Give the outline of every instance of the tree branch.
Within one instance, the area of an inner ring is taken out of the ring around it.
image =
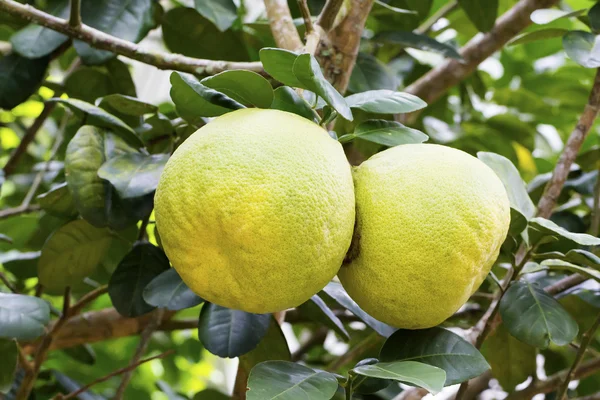
[[[71,307],[71,311],[70,313],[72,317],[80,313],[83,308],[102,295],[108,292],[108,285],[104,285],[97,288],[92,291],[87,293],[80,298],[78,302]]]
[[[300,36],[292,19],[290,11],[286,0],[264,0],[265,5],[273,36],[278,47],[289,50],[296,51],[302,49],[303,45]]]
[[[109,51],[159,68],[203,75],[211,75],[231,69],[245,69],[264,74],[261,62],[229,62],[192,58],[177,54],[150,51],[142,48],[136,44],[107,34],[103,32],[83,24],[77,27],[70,26],[68,21],[53,16],[28,5],[24,5],[12,0],[0,0],[0,10],[7,13],[41,25],[87,43],[96,48]]]
[[[327,33],[333,28],[334,23],[339,11],[343,4],[344,0],[328,0],[324,6],[317,20],[317,24]],[[362,28],[361,31],[362,34]]]
[[[458,7],[458,0],[452,0],[442,6],[437,12],[430,17],[418,27],[414,31],[415,33],[424,35],[428,33],[436,22],[447,15],[451,12]]]
[[[306,30],[306,34],[307,36],[311,34],[314,30],[311,13],[307,3],[307,0],[297,0],[298,6],[302,15],[304,22]]]
[[[82,23],[80,10],[81,0],[71,0],[71,8],[70,12],[69,25],[74,28],[78,28]]]

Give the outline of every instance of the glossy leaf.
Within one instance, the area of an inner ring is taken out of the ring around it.
[[[330,400],[336,392],[338,385],[335,376],[327,372],[322,371],[318,372],[308,367],[295,363],[280,361],[268,361],[257,365],[251,372],[248,381],[248,385],[247,400],[295,400],[300,399],[323,400]]]
[[[104,108],[107,106],[123,114],[139,117],[148,114],[155,113],[158,111],[158,107],[148,103],[141,101],[137,98],[118,93],[108,95],[100,99],[99,106]]]
[[[588,16],[590,24],[590,28],[591,27],[593,31],[598,32],[600,29],[600,3],[595,3],[588,12]]]
[[[297,307],[300,314],[305,315],[310,319],[316,322],[318,322],[332,329],[342,337],[348,340],[350,337],[342,322],[341,321],[318,295],[313,295],[310,300]]]
[[[367,394],[372,394],[380,391],[390,386],[393,381],[389,379],[373,378],[363,375],[357,376],[352,372],[350,376],[352,383],[352,390],[354,393]],[[379,363],[379,360],[375,358],[369,358],[361,360],[357,363],[354,368],[367,365],[371,365]]]
[[[238,102],[248,106],[255,106],[259,108],[269,108],[273,100],[273,90],[270,83],[260,75],[254,72],[245,70],[229,70],[203,79],[201,82],[204,86],[214,89],[228,96]]]
[[[249,374],[253,367],[258,364],[265,361],[271,361],[275,360],[282,361],[291,361],[291,356],[290,351],[285,337],[280,326],[272,316],[267,333],[255,348],[249,352],[239,357],[239,366],[244,369],[245,373]]]
[[[18,350],[16,341],[4,339],[0,339],[0,353],[2,356],[2,363],[0,363],[0,395],[8,393],[12,385],[17,366],[18,356]]]
[[[529,222],[531,235],[533,235],[532,228],[540,238],[551,236],[566,240],[581,246],[596,246],[600,245],[600,238],[595,237],[587,234],[569,232],[555,223],[547,219],[539,217],[534,217]]]
[[[577,264],[594,267],[595,268],[600,268],[600,257],[588,251],[580,249],[574,249],[569,251],[565,254],[566,259]]]
[[[296,77],[302,84],[306,88],[324,99],[340,116],[349,121],[353,120],[352,113],[345,100],[342,96],[325,78],[315,57],[309,54],[301,54],[296,59],[293,66],[293,72]]]
[[[442,56],[461,60],[463,59],[455,47],[438,41],[426,35],[404,31],[388,31],[378,34],[375,38],[376,41],[401,45],[405,47],[414,48],[442,55]]]
[[[351,371],[357,374],[375,378],[386,379],[390,379],[424,388],[433,394],[437,394],[443,389],[446,378],[446,373],[443,369],[424,363],[412,361],[398,361],[396,362],[386,362],[356,367]]]
[[[393,73],[388,66],[375,57],[367,53],[360,52],[357,57],[356,63],[353,69],[349,83],[348,89],[354,93],[358,93],[373,90],[396,90],[399,85],[399,80]]]
[[[387,146],[395,146],[405,144],[412,144],[425,142],[429,139],[427,135],[415,129],[407,127],[395,121],[379,120],[368,120],[358,125],[354,133],[341,136],[339,139],[340,143],[346,143],[356,139],[361,139]]]
[[[108,180],[115,188],[122,199],[131,198],[144,196],[155,191],[162,172],[169,158],[168,154],[147,155],[139,153],[131,153],[112,158],[104,163],[98,171],[98,176],[103,179]]]
[[[587,68],[595,68],[600,67],[600,48],[597,44],[597,36],[591,33],[583,31],[570,31],[563,36],[563,47],[568,56],[574,61]]]
[[[149,243],[138,242],[120,263],[110,279],[109,283],[108,292],[113,305],[121,315],[128,317],[133,317],[145,314],[153,310],[154,306],[148,304],[144,301],[143,294],[144,289],[151,281],[162,273],[170,268],[169,261],[162,250]]]
[[[577,324],[563,307],[551,296],[536,285],[526,281],[517,281],[510,286],[501,300],[499,310],[508,331],[516,338],[532,346],[540,348],[547,348],[551,342],[560,346],[566,345],[576,338],[578,331]]]
[[[282,86],[274,90],[274,98],[270,108],[297,114],[314,122],[318,122],[318,117],[309,104],[291,88],[287,86]]]
[[[209,20],[221,31],[225,31],[231,27],[231,26],[237,18],[237,8],[232,0],[213,0],[209,1],[201,0],[195,0],[195,9],[204,17]]]
[[[582,9],[574,11],[570,11],[552,8],[553,9],[539,9],[532,12],[530,17],[533,22],[540,25],[547,24],[561,18],[567,18],[579,16],[587,11],[587,9]]]
[[[416,96],[407,93],[389,90],[375,90],[356,94],[346,97],[346,101],[351,108],[355,108],[374,113],[385,114],[391,114],[406,113],[418,110],[428,106],[425,102]]]
[[[203,307],[200,315],[198,337],[208,351],[220,357],[234,358],[247,353],[254,349],[266,334],[269,328],[271,314],[257,314],[247,313],[242,311],[230,309],[213,304],[207,303]]]
[[[0,58],[0,80],[3,84],[0,87],[0,109],[5,109],[9,110],[23,102],[38,89],[43,80],[50,60],[49,57],[43,57],[36,59],[30,59],[20,56],[16,52]]]
[[[465,12],[473,24],[482,32],[488,32],[493,28],[498,12],[499,0],[488,0],[484,2],[477,0],[458,0],[459,5]]]
[[[77,214],[77,210],[75,206],[74,200],[72,195],[68,188],[67,183],[65,182],[53,188],[48,192],[38,195],[37,198],[39,204],[44,210],[53,215],[67,217],[71,217]]]
[[[193,307],[204,302],[204,300],[197,296],[183,281],[177,272],[174,268],[170,268],[154,278],[144,289],[143,296],[145,302],[153,306],[175,311]]]
[[[298,55],[297,53],[287,50],[275,48],[262,48],[259,53],[260,59],[266,72],[275,79],[284,84],[292,87],[308,89],[296,76],[293,71],[294,64]]]
[[[397,331],[387,339],[380,352],[380,360],[384,362],[399,361],[415,361],[424,363],[446,370],[446,386],[452,385],[463,382],[480,375],[490,368],[485,359],[474,346],[459,336],[445,329],[435,327],[430,329],[418,330],[410,330],[402,329]]]
[[[214,389],[205,389],[200,392],[196,393],[192,400],[230,400],[230,396],[229,396],[218,391]]]
[[[578,273],[588,278],[593,279],[600,282],[600,271],[590,268],[588,268],[576,265],[569,262],[557,259],[549,259],[541,262],[541,267],[546,267],[550,269],[565,270],[572,272]]]
[[[549,39],[564,36],[568,31],[567,29],[557,28],[549,28],[528,32],[523,33],[517,36],[512,40],[510,41],[508,45],[515,45],[529,43],[541,40]]]
[[[0,338],[16,339],[21,340],[32,340],[42,335],[45,330],[45,326],[50,322],[50,309],[47,303],[43,300],[37,297],[18,294],[8,294],[0,293]]]

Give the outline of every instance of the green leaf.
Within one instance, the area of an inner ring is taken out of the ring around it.
[[[389,90],[375,90],[354,94],[346,97],[346,101],[351,108],[357,108],[369,112],[383,114],[389,114],[406,113],[418,110],[428,106],[425,102],[416,96],[408,93]]]
[[[502,181],[507,192],[509,199],[511,208],[517,211],[527,219],[532,218],[535,214],[535,207],[528,193],[524,183],[517,169],[510,160],[498,154],[487,152],[478,152],[477,157],[494,171]]]
[[[195,9],[204,17],[210,21],[221,31],[225,31],[230,28],[237,18],[237,8],[232,0],[213,0],[209,1],[201,0],[195,0]]]
[[[18,350],[16,341],[12,340],[0,339],[0,354],[2,354],[2,363],[0,363],[0,394],[7,394],[11,388],[17,367],[18,355]]]
[[[230,396],[224,394],[214,389],[206,389],[195,394],[192,400],[230,400]]]
[[[306,316],[311,320],[322,324],[333,330],[343,338],[348,340],[350,337],[342,322],[341,321],[318,295],[313,295],[310,300],[297,307],[299,313]]]
[[[397,331],[387,339],[380,352],[380,359],[385,362],[398,361],[415,361],[424,363],[446,370],[446,386],[452,385],[463,382],[480,375],[490,368],[485,359],[474,346],[459,336],[445,329],[435,327],[430,329],[420,330],[410,330],[402,329]]]
[[[330,400],[337,390],[338,383],[334,375],[323,371],[318,372],[308,367],[302,365],[289,362],[279,361],[269,361],[259,364],[253,368],[248,379],[248,385],[247,400],[296,400],[300,399],[321,400]]]
[[[39,205],[47,212],[53,215],[64,217],[72,217],[77,214],[77,210],[75,206],[74,199],[69,190],[66,182],[52,188],[51,190],[45,193],[38,195],[37,198]]]
[[[594,254],[588,251],[580,249],[569,250],[565,255],[566,259],[577,264],[582,265],[590,266],[596,268],[600,268],[600,258]]]
[[[301,54],[296,59],[293,66],[293,72],[297,79],[308,89],[324,99],[340,116],[349,121],[353,120],[352,113],[345,100],[339,92],[327,81],[323,75],[320,67],[315,57],[310,54]]]
[[[570,31],[563,36],[563,47],[568,56],[574,61],[587,68],[595,68],[600,67],[600,52],[597,45],[597,36],[591,33],[583,31]]]
[[[366,324],[376,331],[380,336],[387,337],[389,336],[397,329],[377,320],[361,309],[350,297],[340,283],[335,282],[331,282],[322,290],[338,303],[347,309],[362,320]]]
[[[587,234],[575,233],[570,232],[547,219],[539,217],[531,218],[529,222],[530,230],[530,236],[537,234],[541,238],[549,236],[554,237],[561,238],[580,246],[596,246],[600,245],[600,238],[595,237]],[[535,232],[531,232],[532,228]]]
[[[578,325],[564,308],[551,296],[536,285],[526,281],[517,281],[512,284],[505,293],[501,300],[499,310],[508,331],[516,338],[532,346],[540,348],[547,348],[551,342],[560,346],[567,345],[576,338],[578,331]]]
[[[24,252],[16,250],[11,250],[0,254],[0,262],[6,270],[10,271],[18,280],[23,280],[37,276],[37,272],[39,260],[42,251]]]
[[[0,87],[0,109],[5,109],[9,110],[27,100],[29,96],[36,92],[43,80],[50,60],[48,56],[36,59],[30,59],[20,56],[16,52],[0,58],[0,80],[3,84]]]
[[[143,294],[144,290],[153,279],[170,268],[169,261],[163,251],[157,247],[149,243],[138,242],[120,263],[110,279],[108,288],[108,292],[113,305],[120,314],[126,317],[134,317],[145,314],[153,310],[154,306],[148,304],[144,301]]]
[[[50,320],[50,309],[47,303],[43,300],[37,297],[17,294],[8,294],[0,293],[0,338],[5,338],[23,340],[32,340],[42,335],[45,331],[45,327]]]
[[[268,329],[267,333],[255,348],[249,352],[239,357],[239,366],[244,369],[245,373],[249,374],[253,367],[261,362],[274,360],[285,361],[291,361],[291,356],[290,351],[285,337],[280,326],[274,318],[271,318],[271,322]]]
[[[539,25],[547,24],[561,18],[567,18],[576,17],[585,13],[588,9],[582,9],[574,11],[569,11],[558,9],[553,8],[551,9],[540,9],[533,11],[530,17],[533,22]]]
[[[420,131],[405,126],[395,121],[379,120],[368,120],[358,125],[354,133],[341,136],[339,139],[340,143],[346,143],[355,139],[361,139],[387,146],[395,146],[405,144],[421,143],[428,140],[428,136]]]
[[[568,31],[567,29],[557,28],[549,28],[528,32],[523,33],[517,36],[508,43],[509,46],[514,45],[529,43],[537,41],[542,40],[564,36]]]
[[[318,117],[309,104],[291,88],[287,86],[282,86],[274,90],[274,98],[270,108],[297,114],[314,122],[318,122]]]
[[[551,269],[566,270],[577,273],[600,282],[600,271],[595,270],[591,268],[582,267],[563,260],[557,259],[548,259],[541,262],[541,266]]]
[[[98,107],[78,99],[71,99],[53,98],[47,101],[54,101],[65,105],[74,111],[82,112],[84,116],[86,124],[104,128],[110,129],[129,144],[137,148],[144,146],[131,127],[117,117]]]
[[[100,99],[99,106],[103,108],[107,106],[119,112],[120,113],[132,116],[140,117],[146,114],[156,113],[158,111],[158,107],[148,103],[141,101],[137,98],[121,94],[110,94]]]
[[[8,236],[4,234],[0,234],[0,241],[7,243],[13,243],[13,240]]]
[[[168,154],[149,155],[138,153],[129,153],[113,158],[104,163],[98,171],[98,176],[103,179],[107,180],[115,187],[121,198],[125,199],[144,196],[155,191],[162,172],[169,158]]]
[[[490,364],[493,375],[499,382],[503,389],[509,392],[514,391],[515,387],[526,380],[530,376],[535,376],[536,372],[536,349],[518,340],[511,335],[505,327],[504,324],[500,324],[491,335],[487,338],[482,347],[481,352]]]
[[[246,108],[242,105],[224,94],[205,86],[194,78],[193,76],[177,72],[173,72],[170,77],[170,81],[172,86],[170,93],[171,98],[175,104],[177,112],[180,116],[191,124],[198,125],[203,123],[202,117],[212,117],[219,116],[237,109]]]
[[[438,41],[428,36],[406,31],[388,31],[379,33],[375,38],[375,41],[400,45],[404,47],[414,48],[442,55],[442,56],[456,59],[463,60],[462,56],[458,52],[455,47]]]
[[[108,229],[95,227],[84,220],[75,220],[63,226],[53,233],[43,246],[38,268],[39,280],[47,292],[53,294],[61,294],[68,285],[77,290],[83,289],[87,286],[83,280],[92,274],[100,264],[112,242],[113,236]]]
[[[352,71],[348,87],[351,92],[356,93],[372,90],[396,90],[400,83],[398,79],[393,73],[388,66],[372,55],[367,53],[360,52],[357,57],[356,63]]]
[[[287,50],[276,48],[264,48],[259,51],[260,60],[266,72],[275,79],[280,82],[291,87],[308,89],[296,76],[293,71],[295,61],[298,56],[297,53]]]
[[[164,308],[175,311],[193,307],[204,302],[204,300],[197,296],[183,281],[177,272],[174,268],[170,268],[154,278],[144,289],[143,296],[145,302],[156,307]]]
[[[600,29],[600,3],[595,3],[588,12],[588,16],[591,28],[594,32],[598,32]]]
[[[273,101],[273,90],[270,83],[258,73],[246,70],[229,70],[203,79],[201,82],[204,86],[214,89],[247,106],[255,106],[259,108],[269,108]]]
[[[271,319],[270,314],[256,314],[248,313],[238,310],[229,309],[215,304],[207,303],[203,307],[199,318],[198,337],[208,351],[220,357],[224,357],[232,358],[241,356],[253,350],[267,333]]]
[[[498,13],[499,0],[489,0],[482,2],[479,0],[458,0],[459,5],[465,12],[473,24],[482,32],[489,32],[494,26]]]
[[[83,23],[111,35],[127,41],[137,43],[143,39],[151,29],[155,27],[154,16],[156,11],[157,3],[151,0],[104,0],[102,1],[83,1],[81,7],[81,15]],[[75,40],[74,45],[77,53],[85,64],[101,64],[116,56],[113,52],[95,49],[87,43]]]
[[[91,345],[85,344],[67,348],[61,351],[74,360],[86,365],[94,365],[96,362],[96,355]]]
[[[386,362],[356,367],[351,371],[357,374],[375,378],[386,379],[390,379],[424,388],[433,394],[437,394],[443,389],[446,378],[446,373],[444,370],[434,366],[419,362],[411,361],[400,361],[396,362]]]
[[[64,84],[67,95],[71,98],[79,99],[90,103],[94,103],[96,99],[114,92],[111,81],[111,79],[107,73],[97,68],[87,67],[81,67],[69,75],[66,79]]]
[[[367,394],[372,394],[380,391],[390,386],[393,381],[389,379],[371,378],[363,375],[359,376],[355,376],[352,372],[350,376],[352,386],[352,390],[354,393]],[[368,358],[357,362],[354,368],[367,365],[371,365],[379,363],[379,360],[375,358]]]

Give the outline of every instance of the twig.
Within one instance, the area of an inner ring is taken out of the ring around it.
[[[84,24],[77,27],[70,26],[68,21],[41,11],[27,4],[21,4],[13,0],[0,0],[0,10],[10,15],[22,18],[28,21],[34,22],[71,37],[87,43],[96,48],[109,51],[156,67],[160,69],[166,69],[203,75],[212,75],[226,70],[239,69],[245,69],[264,74],[261,62],[231,62],[192,58],[177,54],[162,52],[157,52],[142,48],[136,44],[107,34]]]
[[[148,346],[150,338],[160,324],[164,314],[164,308],[158,308],[153,313],[153,317],[150,323],[145,328],[140,337],[140,341],[133,357],[129,365],[136,365],[145,352]],[[133,375],[134,368],[132,368],[123,374],[122,380],[113,398],[115,400],[119,400],[123,399],[124,393]]]
[[[580,347],[576,355],[576,357],[560,388],[558,389],[556,397],[557,400],[563,400],[566,398],[569,384],[574,377],[576,371],[579,366],[583,360],[587,348],[590,344],[593,339],[595,334],[597,330],[600,325],[600,314],[598,314],[595,322],[582,336]]]
[[[16,293],[18,292],[16,288],[8,279],[5,274],[1,271],[0,272],[0,279],[4,284],[11,292]]]
[[[299,50],[303,47],[302,41],[294,23],[286,0],[264,0],[266,10],[273,36],[278,47],[285,49],[294,51]]]
[[[151,214],[151,211],[144,219],[143,217],[138,235],[138,239],[136,240],[140,241],[145,240],[147,237],[147,228]]]
[[[70,12],[69,25],[74,28],[79,28],[82,23],[81,18],[81,14],[80,10],[81,0],[71,0],[71,8]]]
[[[27,358],[27,356],[23,350],[23,348],[17,343],[18,354],[19,362],[20,367],[22,368],[26,371],[31,371],[32,367],[31,363]]]
[[[311,13],[307,3],[307,0],[297,0],[298,5],[304,21],[306,30],[306,34],[307,36],[313,32],[314,30]]]
[[[103,285],[87,293],[78,300],[78,302],[73,305],[71,309],[71,316],[74,316],[80,313],[83,308],[102,295],[108,292],[108,285]]]
[[[579,274],[574,274],[561,279],[543,289],[549,294],[554,295],[561,293],[588,280],[589,279]]]
[[[436,13],[435,13],[414,30],[415,33],[420,34],[427,34],[436,22],[448,15],[451,12],[458,7],[458,0],[453,0],[443,5]]]
[[[53,400],[67,400],[72,399],[85,392],[95,385],[106,381],[115,376],[132,371],[138,367],[143,364],[157,359],[161,359],[166,357],[174,353],[175,351],[171,349],[158,355],[146,358],[138,361],[128,366],[115,371],[84,386],[83,386],[77,390],[66,395],[58,395],[53,398]]]
[[[324,6],[317,20],[317,23],[325,32],[329,32],[333,27],[336,18],[339,11],[343,4],[344,0],[328,0]]]
[[[23,205],[19,205],[19,206],[2,210],[0,212],[0,219],[8,218],[10,217],[28,213],[38,211],[42,208],[38,205],[29,205],[24,207]]]

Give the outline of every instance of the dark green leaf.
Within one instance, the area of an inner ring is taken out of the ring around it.
[[[576,263],[576,264],[588,266],[596,268],[600,268],[600,258],[594,254],[588,251],[580,249],[574,249],[568,251],[565,256],[567,260]]]
[[[583,31],[570,31],[563,36],[563,46],[568,56],[577,63],[587,68],[595,68],[600,67],[600,51],[598,46],[596,46],[597,40],[597,36],[591,33]]]
[[[15,340],[0,339],[0,353],[2,356],[2,363],[0,363],[0,394],[4,394],[8,393],[12,385],[15,373],[17,368],[18,352],[17,344]]]
[[[375,37],[376,41],[401,45],[405,47],[414,48],[442,55],[442,56],[461,60],[464,59],[453,46],[440,42],[428,36],[416,33],[404,31],[387,31],[379,34]]]
[[[72,217],[77,214],[77,209],[76,209],[73,197],[67,186],[66,182],[52,188],[49,192],[38,195],[37,198],[39,204],[44,210],[53,215],[65,217]]]
[[[259,108],[269,108],[273,100],[273,90],[269,82],[260,75],[254,72],[245,70],[229,70],[203,79],[201,82],[204,86],[214,89],[247,106],[255,106]]]
[[[356,63],[353,69],[349,83],[348,88],[351,92],[356,93],[372,90],[396,90],[399,85],[399,81],[388,66],[375,57],[367,53],[360,52],[357,57]]]
[[[586,12],[588,9],[582,9],[574,11],[570,11],[552,8],[553,9],[540,9],[536,10],[532,13],[530,17],[533,22],[540,25],[547,24],[558,19],[565,18],[576,17]]]
[[[169,158],[168,154],[147,155],[139,153],[131,153],[112,158],[103,164],[98,171],[98,176],[103,179],[108,180],[116,189],[120,197],[124,199],[144,196],[155,191],[157,185],[161,174]]]
[[[65,90],[69,97],[82,100],[91,103],[95,103],[96,99],[114,92],[112,85],[111,79],[107,73],[97,68],[87,67],[81,67],[69,75],[65,81]]]
[[[424,363],[412,361],[397,361],[395,362],[386,362],[356,367],[351,371],[357,374],[375,378],[386,379],[390,379],[424,388],[433,394],[437,394],[443,389],[446,378],[446,373],[443,369]]]
[[[391,335],[396,329],[384,323],[379,321],[372,317],[360,308],[350,297],[340,283],[335,282],[331,282],[322,290],[338,303],[347,309],[358,317],[379,334],[382,336],[387,337]]]
[[[405,126],[395,121],[379,120],[368,120],[358,125],[354,133],[341,136],[339,139],[340,143],[346,143],[355,139],[361,139],[387,146],[395,146],[405,144],[421,143],[428,140],[428,136],[420,131]]]
[[[146,303],[143,298],[143,292],[145,287],[156,277],[170,268],[169,261],[163,251],[149,243],[144,243],[138,242],[120,263],[110,279],[109,283],[108,292],[113,305],[121,315],[128,317],[133,317],[145,314],[153,310],[155,307]]]
[[[352,113],[346,101],[338,91],[326,80],[316,59],[311,54],[301,54],[296,59],[293,66],[293,72],[296,77],[306,88],[322,98],[340,115],[345,119],[349,121],[353,120]]]
[[[15,53],[11,54],[0,58],[0,81],[2,84],[0,87],[0,108],[9,110],[28,99],[38,88],[43,80],[50,60],[48,56],[36,59],[30,59],[20,56]]]
[[[246,108],[242,105],[224,94],[203,85],[192,76],[176,72],[172,72],[170,79],[172,86],[170,93],[172,99],[180,116],[191,124],[198,125],[203,124],[202,117],[215,117],[237,109]]]
[[[552,38],[561,37],[565,35],[568,31],[567,29],[557,28],[548,28],[534,31],[528,32],[523,33],[517,36],[512,40],[510,41],[508,45],[514,45],[528,43]]]
[[[511,285],[502,298],[499,310],[507,330],[516,338],[532,346],[540,348],[547,348],[551,342],[557,345],[562,346],[569,344],[578,334],[578,325],[564,308],[552,297],[536,285],[526,281],[518,281]]]
[[[75,220],[63,226],[53,233],[43,246],[38,268],[39,280],[47,292],[53,294],[61,294],[67,285],[78,290],[86,287],[84,279],[92,274],[100,264],[113,240],[113,236],[108,229],[95,227],[84,220]]]
[[[389,114],[406,113],[418,110],[428,106],[425,102],[416,96],[408,93],[400,92],[389,90],[375,90],[354,94],[346,98],[348,105],[352,108],[357,108],[369,112],[383,114]]]
[[[224,394],[214,389],[206,389],[202,391],[195,394],[192,400],[230,400],[230,396]]]
[[[270,314],[254,314],[222,307],[215,304],[206,303],[203,307],[200,315],[198,337],[208,351],[220,357],[234,358],[246,354],[255,348],[266,334],[269,328],[271,318]]]
[[[155,113],[158,111],[158,107],[148,103],[143,102],[134,97],[121,94],[111,94],[104,97],[100,100],[99,106],[104,107],[107,105],[123,114],[140,117],[146,114]]]
[[[174,268],[170,268],[156,277],[144,288],[143,295],[145,301],[149,304],[158,307],[164,308],[175,311],[196,306],[205,301],[192,292],[189,288],[183,281],[177,272]]]
[[[590,24],[592,30],[596,32],[600,31],[600,4],[596,3],[588,12],[588,16]]]
[[[37,297],[17,294],[8,294],[0,293],[0,338],[5,338],[23,340],[32,340],[42,335],[50,319],[50,309],[47,303],[43,300]]]
[[[248,381],[248,385],[247,400],[296,400],[300,399],[321,400],[330,400],[336,392],[338,385],[337,381],[334,375],[323,371],[318,372],[305,366],[289,362],[279,361],[268,361],[257,365],[251,372]]]
[[[274,97],[271,108],[296,114],[313,121],[314,122],[318,122],[318,117],[309,104],[291,88],[287,86],[282,86],[274,90]]]
[[[575,233],[570,232],[547,219],[539,217],[535,217],[529,221],[530,231],[530,235],[534,235],[541,239],[541,238],[550,236],[566,240],[580,246],[596,246],[600,245],[600,238],[595,237],[587,234]]]
[[[64,353],[74,360],[87,365],[94,365],[96,362],[96,355],[91,345],[87,344],[82,344],[84,345],[80,345],[73,347],[67,348],[63,350]]]
[[[341,321],[318,295],[313,295],[310,300],[297,307],[298,311],[303,315],[306,315],[309,319],[322,324],[333,330],[348,341],[349,335]]]
[[[195,9],[204,17],[209,20],[221,31],[225,31],[230,28],[233,23],[237,18],[237,8],[232,0],[213,0],[209,1],[201,0],[195,0]]]
[[[275,48],[262,48],[259,53],[260,59],[266,72],[275,79],[291,87],[308,89],[295,75],[293,71],[295,61],[298,56],[297,53],[287,50]]]
[[[290,351],[285,337],[280,326],[274,318],[271,318],[271,322],[268,329],[267,333],[259,343],[258,346],[251,351],[239,357],[239,366],[244,369],[245,373],[249,373],[255,365],[265,361],[277,360],[282,361],[291,361],[291,356]]]
[[[474,346],[459,336],[447,330],[437,327],[423,330],[399,330],[387,339],[380,352],[380,359],[385,362],[394,361],[405,361],[410,360],[424,363],[438,367],[446,371],[446,385],[448,386],[463,382],[480,375],[490,368],[485,359]]]
[[[473,24],[482,32],[487,32],[491,30],[495,23],[498,13],[499,0],[488,0],[484,2],[477,0],[458,0],[458,3],[465,12]]]
[[[6,270],[10,271],[18,280],[23,280],[37,276],[37,272],[39,260],[42,251],[24,252],[16,250],[12,250],[0,254],[0,262]]]
[[[352,380],[352,388],[353,392],[363,394],[370,394],[378,392],[383,389],[389,386],[393,381],[389,379],[371,378],[363,375],[359,376],[353,376],[353,373],[350,377]],[[379,360],[375,358],[368,358],[360,361],[356,363],[355,368],[360,366],[377,364]]]

